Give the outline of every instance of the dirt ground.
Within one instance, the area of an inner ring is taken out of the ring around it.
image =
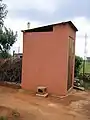
[[[29,93],[24,92],[21,90],[5,87],[0,86],[0,116],[8,116],[9,120],[12,118],[13,114],[18,114],[15,116],[19,118],[14,120],[90,120],[90,92],[80,91],[76,91],[74,90],[71,94],[66,97],[62,98],[56,98],[52,97],[44,98],[38,97]]]

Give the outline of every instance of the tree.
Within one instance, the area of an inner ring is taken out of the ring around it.
[[[3,5],[2,0],[0,0],[0,58],[5,58],[10,57],[9,51],[10,49],[16,41],[17,39],[16,40],[17,36],[17,32],[15,33],[12,31],[14,30],[8,29],[4,26],[4,18],[6,17],[7,13],[6,4],[4,4]]]
[[[79,74],[82,66],[83,60],[83,58],[78,56],[75,56],[75,76],[76,78]]]
[[[17,31],[15,34],[11,29],[7,29],[5,26],[3,31],[1,28],[0,33],[0,54],[2,55],[0,55],[2,58],[6,58],[10,56],[8,53],[9,53],[9,51],[13,45],[16,41],[17,39],[16,40],[17,36]]]
[[[4,18],[6,17],[8,11],[6,9],[6,4],[4,4],[3,5],[2,0],[0,0],[0,27],[2,27],[4,22]]]
[[[8,12],[6,8],[6,4],[2,3],[2,0],[0,0],[0,25],[3,25],[4,21],[5,16],[6,18],[7,12]]]

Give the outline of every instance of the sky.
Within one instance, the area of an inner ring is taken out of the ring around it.
[[[87,40],[86,38],[87,44],[87,48],[86,46],[87,52],[86,56],[90,56],[90,19],[89,6],[90,8],[90,0],[13,0],[3,0],[3,2],[7,4],[8,14],[5,20],[5,26],[12,29],[13,30],[18,32],[18,36],[17,41],[12,48],[11,51],[15,50],[17,52],[22,52],[23,47],[23,40],[21,30],[26,29],[27,27],[27,22],[29,22],[31,23],[30,27],[32,28],[53,23],[65,21],[70,20],[73,22],[78,29],[78,31],[76,37],[76,55],[82,56],[83,58],[84,54],[84,48],[85,38],[85,34],[87,34]]]

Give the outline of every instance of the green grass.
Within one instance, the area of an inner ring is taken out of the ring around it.
[[[90,62],[87,62],[86,60],[85,65],[85,73],[90,73]],[[81,73],[83,72],[83,68],[82,66]]]
[[[9,119],[5,116],[0,116],[0,120],[7,120]]]

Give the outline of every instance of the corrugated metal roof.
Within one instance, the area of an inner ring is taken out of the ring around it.
[[[78,30],[75,26],[71,21],[67,21],[67,22],[56,23],[54,24],[43,26],[31,29],[23,30],[21,31],[24,32],[36,32],[34,31],[44,28],[42,29],[49,27],[47,28],[52,27],[56,25],[62,25],[69,24],[73,30],[74,28],[75,31],[79,31]]]

